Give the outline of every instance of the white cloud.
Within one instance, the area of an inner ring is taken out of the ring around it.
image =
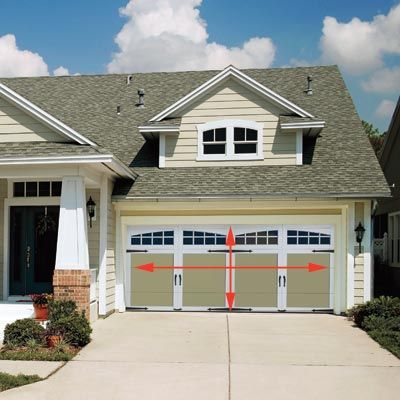
[[[66,68],[62,66],[60,66],[54,70],[53,73],[54,76],[65,76],[70,75],[69,70]]]
[[[384,99],[380,103],[375,111],[375,115],[380,118],[384,119],[392,116],[395,108],[396,104],[395,102],[390,100]]]
[[[270,38],[264,37],[254,37],[245,42],[242,47],[229,47],[213,42],[209,43],[206,22],[200,17],[199,8],[203,0],[156,0],[152,1],[144,0],[130,0],[126,7],[120,9],[121,16],[127,16],[128,20],[114,39],[120,50],[112,56],[112,61],[107,65],[108,72],[115,73],[135,71],[168,71],[200,69],[219,69],[231,64],[241,68],[248,67],[267,67],[271,65],[275,57],[275,46]]]
[[[336,18],[328,16],[324,18],[323,25],[323,34],[320,41],[322,53],[322,60],[329,63],[333,62],[338,64],[347,71],[355,75],[362,74],[373,70],[383,66],[383,56],[387,54],[400,54],[400,3],[392,8],[387,15],[376,15],[371,22],[362,21],[358,18],[354,18],[348,23],[337,22]]]
[[[363,81],[361,85],[365,91],[369,92],[382,93],[391,93],[400,92],[400,67],[395,67],[393,68],[384,68],[377,71],[372,74],[367,81]]]
[[[26,50],[20,50],[17,45],[15,36],[12,34],[7,34],[0,37],[0,77],[7,77],[30,76],[40,76],[49,75],[48,69],[47,65],[39,54]]]

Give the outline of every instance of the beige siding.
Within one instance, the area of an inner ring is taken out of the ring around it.
[[[238,83],[230,80],[221,87],[217,88],[196,104],[182,116],[180,132],[179,136],[166,136],[166,167],[180,167],[221,165],[221,161],[206,161],[196,162],[197,152],[197,125],[207,122],[225,119],[239,119],[255,121],[264,124],[263,135],[263,146],[264,160],[250,161],[224,161],[222,165],[294,165],[296,160],[296,140],[294,132],[281,132],[278,127],[279,110],[274,106]]]
[[[111,201],[112,186],[113,186],[111,181],[109,181],[109,186],[108,190],[109,194],[107,208],[108,215],[107,220],[107,240],[106,281],[106,312],[109,313],[115,309],[115,286],[116,282],[115,265],[115,222],[116,220],[115,211]]]
[[[364,260],[363,245],[361,248],[361,252],[359,251],[359,247],[357,243],[354,250],[355,257],[354,276],[354,304],[360,304],[364,302]],[[364,203],[360,202],[355,202],[355,216],[354,227],[356,227],[360,221],[364,225]]]
[[[0,143],[9,142],[43,141],[64,142],[69,141],[67,138],[53,131],[48,127],[32,117],[25,112],[11,104],[11,103],[0,97]]]
[[[90,269],[96,269],[97,280],[96,289],[96,296],[98,299],[98,292],[99,284],[98,280],[99,262],[99,238],[100,226],[99,215],[97,215],[96,220],[92,221],[92,227],[91,229],[88,221],[88,241],[89,259],[89,263]],[[97,213],[100,206],[100,193],[99,189],[86,189],[86,199],[89,199],[89,196],[91,196],[97,206]]]
[[[4,233],[3,235],[4,229],[4,200],[7,196],[7,180],[1,178],[0,183],[0,243],[2,244],[0,247],[0,301],[3,297],[3,267],[4,241]]]

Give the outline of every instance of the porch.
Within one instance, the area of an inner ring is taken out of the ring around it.
[[[32,305],[28,294],[34,293],[53,292],[57,298],[71,298],[88,314],[93,322],[99,315],[105,316],[114,310],[115,272],[114,252],[115,234],[115,215],[111,202],[111,196],[113,181],[118,175],[102,164],[71,165],[60,164],[52,166],[32,165],[0,166],[0,301],[0,325],[4,325],[14,319],[32,316]],[[93,211],[89,217],[87,203],[90,197],[93,201]]]

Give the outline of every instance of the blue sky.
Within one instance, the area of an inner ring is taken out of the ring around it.
[[[391,109],[400,92],[400,1],[346,0],[309,0],[305,1],[273,0],[175,0],[134,0],[127,6],[128,0],[35,0],[2,0],[0,18],[0,66],[0,76],[53,74],[58,67],[64,67],[57,73],[84,74],[156,70],[198,69],[210,67],[218,68],[231,63],[252,67],[270,66],[274,67],[336,63],[340,66],[361,117],[372,122],[382,130],[387,129]],[[14,35],[15,43],[5,40],[6,35]],[[244,44],[249,41],[253,44],[248,50]],[[122,7],[126,7],[123,16],[119,11]],[[365,48],[371,53],[364,58]],[[21,54],[25,49],[32,54]],[[356,16],[360,21],[352,21]]]

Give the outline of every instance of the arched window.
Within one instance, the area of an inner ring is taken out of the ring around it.
[[[250,160],[263,159],[262,137],[263,129],[263,124],[252,121],[244,120],[221,120],[202,124],[197,126],[198,132],[198,160],[202,161],[209,160]]]

